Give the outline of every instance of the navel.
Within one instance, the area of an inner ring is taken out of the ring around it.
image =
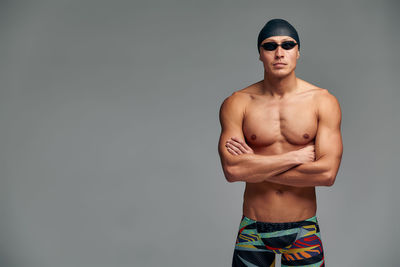
[[[253,140],[257,140],[255,139],[257,138],[255,134],[251,135],[251,139]]]
[[[308,137],[310,136],[306,133],[302,136],[306,139],[310,138]]]

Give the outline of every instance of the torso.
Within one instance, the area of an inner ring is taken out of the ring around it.
[[[302,90],[286,98],[280,99],[273,99],[272,97],[260,94],[261,81],[239,91],[248,97],[243,124],[243,132],[246,142],[256,154],[271,155],[279,154],[299,149],[309,144],[314,144],[318,124],[317,107],[315,99],[315,95],[324,90],[299,79]],[[278,184],[265,181],[261,183],[246,183],[243,206],[243,214],[253,220],[268,222],[286,222],[304,220],[316,215],[316,200],[315,187],[297,187]]]

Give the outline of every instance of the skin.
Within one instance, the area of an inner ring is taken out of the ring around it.
[[[273,51],[267,51],[260,47],[260,59],[264,67],[264,79],[234,93],[223,101],[220,110],[221,133],[218,148],[224,175],[228,182],[237,182],[242,181],[246,183],[243,206],[243,214],[253,220],[268,222],[288,222],[304,220],[315,215],[317,208],[315,186],[330,186],[334,184],[341,160],[343,149],[340,127],[341,123],[341,111],[338,100],[325,89],[315,86],[295,76],[297,60],[301,57],[297,46],[291,50],[285,50],[280,47]],[[272,36],[261,42],[274,41],[279,44],[286,40],[295,40],[288,36]],[[283,66],[273,65],[277,62],[284,62]]]

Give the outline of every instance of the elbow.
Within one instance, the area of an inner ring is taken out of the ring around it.
[[[237,170],[238,169],[233,166],[224,166],[223,170],[224,174],[225,177],[228,182],[231,183],[239,181],[239,178]]]
[[[335,174],[331,172],[327,172],[326,174],[325,185],[326,186],[330,187],[333,186],[334,183],[336,178],[336,174]]]

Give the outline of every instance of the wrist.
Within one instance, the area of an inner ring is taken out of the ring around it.
[[[290,151],[285,154],[286,158],[286,160],[289,164],[296,165],[301,164],[303,163],[298,155],[296,151]]]

